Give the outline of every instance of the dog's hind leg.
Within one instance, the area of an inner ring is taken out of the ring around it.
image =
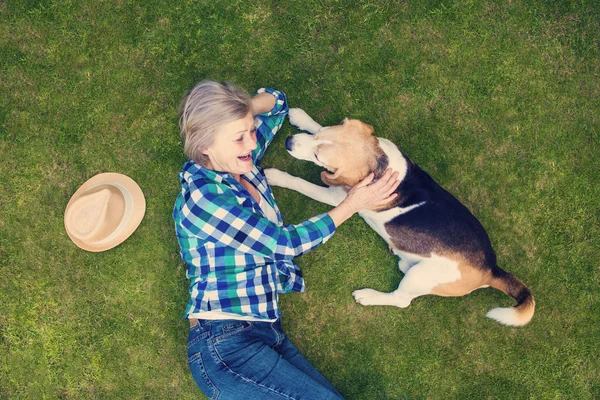
[[[408,270],[405,275],[396,291],[389,293],[384,293],[376,291],[372,289],[363,289],[354,291],[353,295],[356,301],[363,305],[391,305],[403,308],[408,307],[413,299],[423,295],[430,294],[435,287],[441,284],[453,282],[460,279],[461,275],[455,262],[446,258],[437,256],[432,256],[417,263]]]
[[[405,274],[409,271],[409,269],[418,264],[422,259],[421,257],[412,257],[404,253],[398,254],[398,252],[393,251],[393,253],[397,255],[400,259],[398,263],[398,266],[401,272]]]
[[[408,253],[401,251],[390,245],[389,248],[391,253],[399,257],[398,267],[402,273],[406,274],[410,268],[418,263],[423,260],[423,257],[414,254]]]
[[[401,272],[405,274],[406,274],[411,267],[416,264],[412,261],[404,258],[399,260],[398,266]]]
[[[297,127],[298,129],[314,134],[318,132],[322,127],[321,125],[316,122],[303,110],[299,108],[290,108],[289,111],[288,116],[290,124]]]

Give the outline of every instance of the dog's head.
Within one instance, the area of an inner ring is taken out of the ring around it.
[[[288,137],[286,141],[286,148],[291,155],[298,159],[310,161],[325,168],[330,172],[321,172],[321,178],[324,183],[330,186],[353,186],[373,171],[375,175],[375,179],[379,178],[386,170],[388,163],[387,158],[379,146],[377,138],[373,136],[374,131],[373,127],[358,120],[345,118],[340,125],[325,127],[315,134],[298,134]]]

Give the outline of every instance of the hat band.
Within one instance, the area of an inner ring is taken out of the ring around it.
[[[107,182],[97,185],[87,190],[92,189],[97,186],[110,185],[115,187],[119,189],[124,197],[125,203],[125,210],[124,215],[116,229],[107,237],[99,241],[93,242],[93,244],[97,245],[101,245],[111,241],[120,235],[128,223],[133,211],[133,200],[131,195],[129,191],[123,186],[115,182]]]

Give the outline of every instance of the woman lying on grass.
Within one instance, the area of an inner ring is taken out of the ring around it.
[[[341,398],[340,394],[298,351],[281,330],[278,294],[304,290],[304,281],[299,267],[293,263],[293,259],[325,242],[334,234],[336,227],[360,210],[372,208],[390,201],[397,186],[397,174],[388,169],[380,181],[370,184],[372,175],[351,188],[343,202],[332,210],[297,225],[283,225],[282,218],[262,169],[257,166],[270,142],[283,123],[288,111],[285,95],[274,89],[260,89],[254,97],[230,84],[203,80],[184,97],[180,111],[180,127],[185,153],[189,158],[179,174],[181,189],[173,213],[182,258],[187,264],[187,275],[190,280],[190,297],[185,314],[191,325],[188,344],[188,361],[195,381],[204,394],[212,399],[274,399],[291,398],[332,399]]]

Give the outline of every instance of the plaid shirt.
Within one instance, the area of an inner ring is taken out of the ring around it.
[[[271,89],[260,89],[257,93],[268,91],[276,97],[276,105],[271,111],[255,117],[257,147],[252,154],[255,168],[241,177],[252,183],[278,214],[278,224],[268,220],[258,204],[238,181],[228,173],[210,170],[190,161],[186,162],[180,172],[181,192],[176,201],[173,216],[182,259],[187,263],[187,276],[190,280],[190,295],[185,314],[216,310],[261,319],[279,319],[280,313],[277,303],[277,294],[304,290],[304,280],[300,269],[291,260],[326,241],[334,234],[335,226],[328,214],[322,214],[297,225],[284,225],[273,195],[261,168],[256,166],[260,161],[267,147],[283,123],[288,110],[284,93]]]

